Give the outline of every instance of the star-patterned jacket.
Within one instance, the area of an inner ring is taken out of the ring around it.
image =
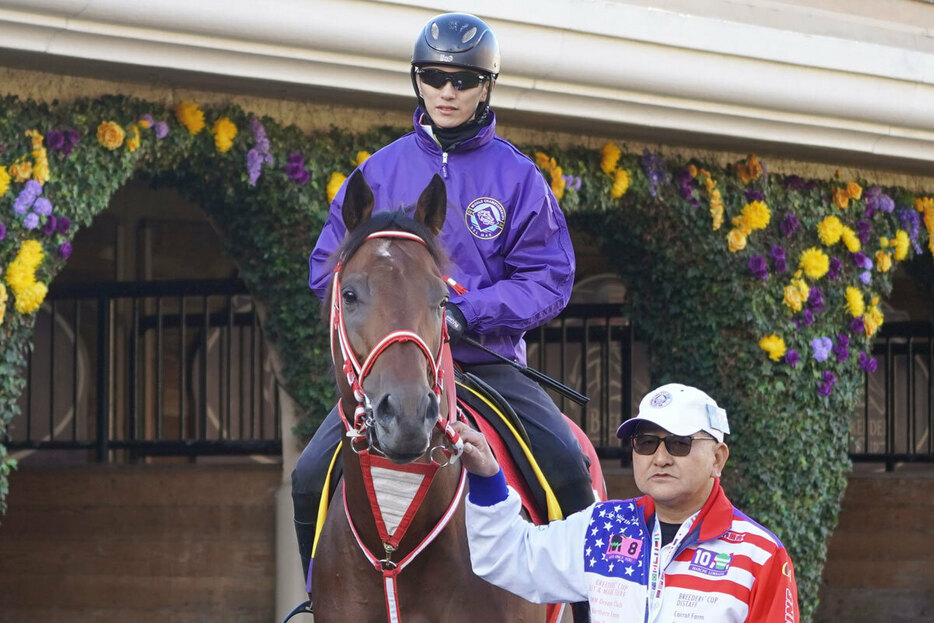
[[[717,481],[706,503],[675,540],[675,550],[662,570],[655,607],[650,607],[648,589],[653,546],[654,502],[648,497],[602,502],[546,526],[535,526],[521,518],[519,494],[507,487],[501,473],[489,479],[471,476],[466,517],[472,567],[477,575],[528,600],[539,603],[589,601],[593,623],[704,621],[708,623],[773,621],[795,623],[799,620],[796,585],[791,560],[777,537],[734,507]]]

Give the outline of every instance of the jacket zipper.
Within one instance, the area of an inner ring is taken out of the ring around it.
[[[443,178],[447,179],[447,170],[448,152],[444,151],[442,156],[442,160],[441,173]]]

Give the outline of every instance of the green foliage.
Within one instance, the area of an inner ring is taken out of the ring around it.
[[[805,621],[814,613],[827,539],[836,523],[847,470],[848,419],[863,387],[858,352],[868,352],[870,336],[852,322],[846,287],[856,288],[868,321],[878,312],[873,298],[890,292],[891,270],[882,271],[876,253],[895,255],[891,242],[902,228],[915,239],[906,251],[915,272],[930,274],[930,255],[921,255],[934,225],[934,205],[897,188],[848,188],[838,180],[816,181],[765,174],[753,158],[723,169],[698,162],[664,162],[657,154],[556,148],[535,155],[572,222],[598,239],[613,268],[628,282],[630,298],[625,307],[641,336],[651,344],[651,375],[656,384],[675,380],[703,387],[729,411],[733,430],[727,487],[733,500],[784,539],[794,558]],[[127,97],[108,97],[62,105],[0,99],[0,167],[37,159],[26,131],[34,129],[45,136],[50,177],[41,190],[54,206],[53,216],[71,219],[71,228],[46,235],[47,217],[31,230],[12,207],[26,180],[0,186],[0,221],[7,229],[0,246],[0,269],[7,270],[25,240],[39,240],[45,253],[34,280],[47,285],[63,266],[60,250],[109,203],[112,194],[134,175],[146,176],[156,185],[170,185],[205,209],[263,311],[263,329],[285,362],[281,382],[305,412],[299,432],[308,436],[334,401],[326,335],[317,301],[307,288],[307,259],[328,212],[327,188],[332,173],[350,174],[360,149],[374,150],[405,132],[398,128],[382,128],[361,134],[335,130],[308,135],[229,105],[205,111],[206,129],[192,135],[165,106]],[[11,292],[0,319],[0,437],[16,413],[35,315],[16,311],[17,296]],[[840,260],[839,275],[804,276],[797,290],[820,288],[822,306],[811,300],[810,316],[783,303],[803,250],[813,247]],[[877,263],[870,271],[859,267],[842,241],[824,245],[815,231],[819,222],[831,213],[864,239],[860,249]],[[168,135],[159,140],[153,127],[139,127],[140,145],[134,150],[127,141],[111,152],[95,138],[100,123],[113,120],[133,136],[133,125],[147,118],[167,123]],[[211,128],[224,116],[239,128],[229,151],[218,151]],[[70,155],[49,146],[50,132],[75,128],[82,139]],[[814,360],[813,338],[829,337],[839,350],[824,361]],[[247,163],[266,147],[272,158],[252,185]],[[13,466],[0,445],[0,508],[6,497],[8,472]],[[302,159],[308,179],[298,182],[286,169],[293,153]],[[780,225],[793,214],[801,225],[787,236]],[[767,273],[753,276],[750,261],[758,255]],[[774,361],[758,344],[769,335]],[[782,271],[773,248],[783,249],[787,267]],[[744,212],[756,200],[764,202],[757,214]],[[790,349],[801,358],[792,367]],[[910,227],[923,215],[926,226]],[[714,228],[718,211],[724,225]],[[879,323],[869,322],[870,335]]]

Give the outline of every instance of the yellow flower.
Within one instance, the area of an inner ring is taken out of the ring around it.
[[[21,245],[16,256],[9,266],[6,272],[5,281],[9,285],[16,300],[15,309],[22,314],[34,313],[41,305],[47,293],[47,286],[42,283],[36,283],[35,272],[44,258],[44,252],[40,243],[35,240],[26,240]]]
[[[5,166],[0,165],[0,196],[5,194],[9,188],[11,178]]]
[[[757,160],[755,154],[749,154],[745,163],[736,165],[737,174],[744,185],[748,185],[752,181],[756,180],[762,175],[763,171],[761,164]]]
[[[26,130],[25,135],[31,139],[32,150],[34,151],[42,148],[43,141],[44,139],[43,135],[34,129]]]
[[[550,170],[551,182],[551,188],[556,199],[560,201],[564,193],[566,185],[566,181],[563,176],[563,171],[561,167],[555,166]]]
[[[806,276],[811,279],[819,279],[825,275],[829,269],[829,257],[822,251],[815,247],[810,247],[801,253],[799,264]]]
[[[783,303],[795,312],[800,311],[806,301],[809,294],[809,288],[803,280],[796,279],[783,289]]]
[[[874,297],[872,301],[872,305],[864,317],[864,326],[866,337],[873,337],[883,323],[884,317],[878,306],[878,297]]]
[[[719,199],[715,200],[711,200],[710,207],[710,211],[712,222],[712,230],[719,230],[722,225],[724,212],[723,203]]]
[[[893,245],[895,249],[894,254],[894,259],[898,261],[904,260],[908,254],[910,242],[907,232],[901,229],[897,231]]]
[[[865,305],[862,293],[855,286],[848,286],[845,292],[845,296],[849,313],[854,317],[862,316],[865,310]]]
[[[880,250],[876,252],[875,257],[876,263],[876,267],[879,272],[887,272],[891,268],[892,264],[892,255],[889,253]]]
[[[931,253],[934,254],[934,201],[930,198],[925,198],[922,200],[916,200],[915,206],[923,212],[923,221],[927,230],[929,235],[928,243]]]
[[[754,201],[744,205],[741,213],[743,221],[750,231],[763,229],[769,224],[771,212],[767,205],[761,201]]]
[[[329,204],[333,202],[334,198],[337,194],[346,179],[346,176],[339,172],[333,172],[330,177],[326,187],[327,196]]]
[[[115,122],[109,121],[105,121],[100,124],[97,129],[97,139],[101,145],[107,149],[112,151],[118,148],[123,144],[125,136],[125,132],[123,128]]]
[[[829,246],[836,244],[841,238],[843,230],[843,225],[838,217],[831,215],[824,218],[817,226],[818,235],[821,241],[824,245]]]
[[[739,231],[745,236],[747,236],[751,233],[751,229],[743,218],[742,215],[738,215],[731,220],[733,227]]]
[[[786,354],[786,346],[783,338],[775,334],[771,334],[771,335],[761,338],[758,343],[759,347],[768,353],[769,357],[772,361],[778,361]]]
[[[860,199],[862,194],[862,187],[855,182],[851,182],[847,184],[846,189],[847,196],[851,199]]]
[[[836,188],[833,192],[833,201],[836,206],[840,209],[844,209],[848,208],[850,198],[846,190],[842,188]]]
[[[31,178],[32,174],[32,163],[24,157],[23,157],[9,167],[9,172],[15,182],[22,183]]]
[[[736,252],[745,248],[747,243],[747,236],[741,230],[733,228],[727,235],[728,247],[731,252]]]
[[[198,134],[205,126],[204,113],[199,108],[196,103],[186,100],[179,103],[175,110],[176,117],[179,122],[186,127],[191,134]]]
[[[600,166],[604,173],[608,175],[613,175],[613,174],[621,155],[621,151],[614,143],[607,141],[601,149],[601,161]]]
[[[850,253],[857,253],[861,248],[861,243],[857,235],[851,228],[844,226],[842,229],[841,237],[844,244]]]
[[[688,171],[690,175],[692,178],[696,178],[698,174],[698,168],[694,165],[692,164],[688,166]]]
[[[629,187],[631,180],[630,176],[626,170],[618,167],[613,173],[613,183],[610,194],[612,198],[619,198],[626,194]]]
[[[8,295],[6,287],[1,281],[0,284],[0,326],[2,326],[5,314],[7,299],[8,301]]]
[[[543,152],[536,152],[535,157],[535,161],[538,167],[542,169],[549,169],[553,165],[553,161]]]
[[[237,127],[228,117],[222,117],[213,123],[212,131],[214,135],[215,145],[218,152],[225,153],[230,150],[233,144],[233,140],[238,132]]]
[[[134,124],[130,126],[130,136],[127,138],[126,143],[127,150],[132,153],[137,150],[140,146],[141,142],[141,137],[139,131],[138,125],[134,123]]]
[[[357,151],[357,153],[353,162],[354,166],[360,166],[364,162],[371,156],[370,152],[363,150]]]
[[[914,203],[916,210],[920,212],[924,212],[928,208],[934,208],[934,198],[927,197],[915,199]]]

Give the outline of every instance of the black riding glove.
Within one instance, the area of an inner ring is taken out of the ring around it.
[[[459,341],[467,329],[467,325],[466,318],[456,304],[449,302],[445,302],[446,312],[445,316],[449,339],[449,341],[452,345]]]

